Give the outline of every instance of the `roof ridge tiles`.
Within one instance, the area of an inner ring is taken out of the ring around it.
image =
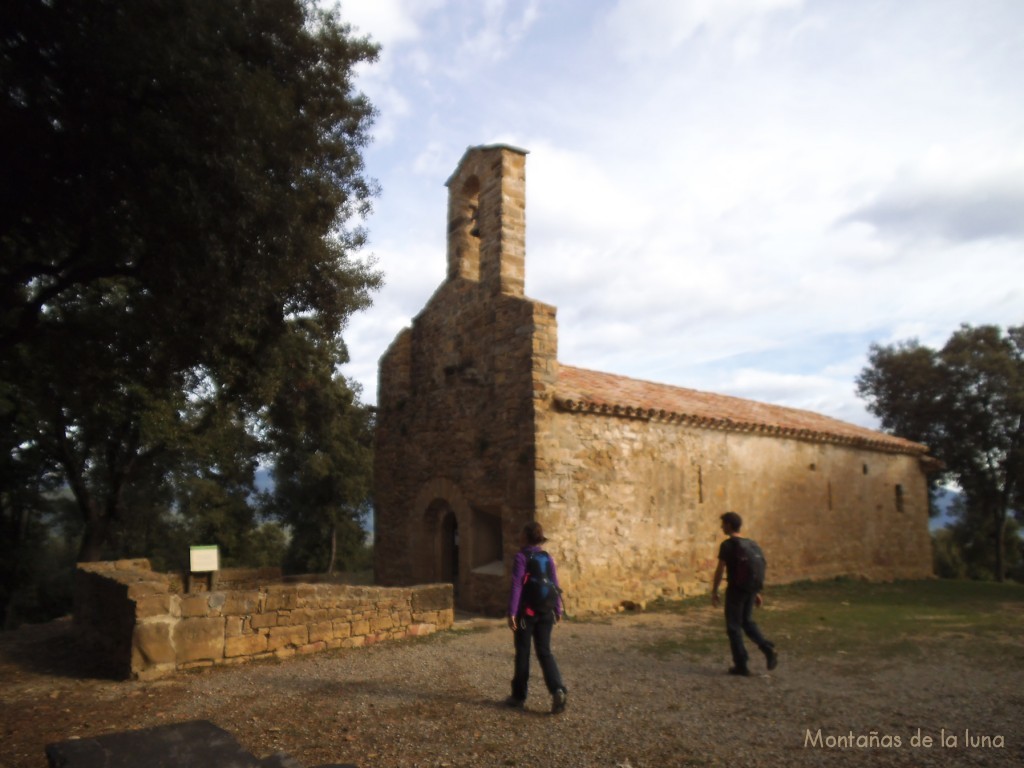
[[[566,411],[616,416],[645,420],[692,425],[704,428],[782,436],[809,441],[861,446],[888,452],[925,455],[928,450],[926,446],[895,436],[849,423],[810,411],[670,385],[650,382],[619,375],[560,365],[555,400],[557,406]]]

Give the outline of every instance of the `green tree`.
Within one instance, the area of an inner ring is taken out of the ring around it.
[[[935,553],[936,574],[944,578],[969,578],[979,580],[991,579],[997,572],[997,551],[995,547],[997,536],[994,519],[979,507],[970,506],[962,495],[951,510],[955,520],[952,524],[933,533],[933,541]],[[1020,538],[1021,527],[1013,517],[1008,517],[1005,522],[1006,527],[1003,548],[1003,566],[1008,577],[1019,580],[1022,566],[1022,547],[1024,540]]]
[[[1010,510],[1022,510],[1024,467],[1024,325],[1003,330],[998,327],[962,325],[938,351],[921,346],[916,340],[889,346],[871,345],[868,365],[857,378],[857,393],[868,401],[868,410],[881,419],[883,429],[929,445],[934,455],[945,463],[947,479],[954,480],[964,492],[966,509],[961,517],[971,530],[989,530],[987,546],[993,574],[1000,581],[1005,580]]]
[[[288,564],[292,570],[333,572],[339,559],[349,567],[364,548],[365,532],[361,523],[368,510],[372,481],[372,443],[373,425],[372,410],[358,403],[356,387],[334,371],[337,352],[319,344],[320,334],[308,319],[295,322],[287,379],[290,385],[281,388],[268,413],[269,437],[275,447],[273,475],[275,486],[269,510],[291,528],[293,540]]]
[[[134,511],[170,504],[186,517],[198,507],[219,511],[222,521],[244,518],[258,440],[242,441],[247,457],[226,449],[225,434],[261,436],[260,417],[283,385],[279,369],[266,363],[295,330],[295,317],[311,320],[322,344],[342,353],[341,332],[349,315],[367,305],[381,275],[352,255],[365,239],[360,225],[376,189],[364,175],[362,157],[374,109],[352,86],[356,65],[375,60],[376,47],[309,0],[136,0],[14,0],[0,5],[0,330],[0,422],[14,430],[5,437],[4,512],[19,495],[19,476],[57,469],[75,499],[84,528],[79,557],[90,561],[127,546],[123,538],[138,535]]]

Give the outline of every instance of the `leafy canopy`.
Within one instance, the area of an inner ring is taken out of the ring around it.
[[[880,418],[883,428],[928,445],[946,467],[946,477],[956,482],[965,493],[970,519],[987,521],[997,579],[1002,580],[1005,570],[1007,519],[1010,509],[1024,510],[1024,326],[1010,327],[1004,332],[1000,327],[962,325],[938,351],[924,347],[915,340],[889,346],[871,345],[868,365],[857,379],[857,393],[868,402],[868,410]]]
[[[0,428],[5,440],[0,461],[0,512],[11,518],[34,508],[24,483],[33,482],[37,500],[55,471],[71,489],[85,528],[80,557],[90,560],[112,551],[131,529],[130,516],[151,506],[223,511],[221,528],[253,524],[244,500],[258,456],[267,451],[265,419],[292,366],[302,366],[303,347],[288,343],[300,319],[316,333],[316,346],[336,364],[348,360],[342,333],[349,315],[367,306],[382,277],[353,254],[366,240],[360,224],[377,189],[364,173],[362,154],[375,110],[352,83],[357,66],[375,60],[376,47],[309,0],[88,0],[14,0],[0,5],[0,318]]]

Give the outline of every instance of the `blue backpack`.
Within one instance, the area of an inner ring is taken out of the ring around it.
[[[526,552],[526,573],[524,577],[522,603],[525,615],[530,616],[547,614],[556,610],[560,596],[560,591],[551,579],[551,559],[547,552],[543,551]]]

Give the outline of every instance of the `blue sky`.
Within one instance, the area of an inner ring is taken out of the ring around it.
[[[376,402],[377,360],[445,278],[446,180],[468,146],[504,142],[528,150],[526,295],[558,307],[559,359],[566,364],[807,409],[863,425],[876,425],[853,390],[871,342],[889,343],[913,337],[937,347],[962,323],[1012,325],[1024,322],[1024,5],[1011,0],[349,0],[341,4],[342,18],[383,46],[379,62],[360,71],[359,85],[381,111],[366,156],[367,170],[383,187],[368,225],[370,253],[387,279],[372,309],[353,318],[345,334],[352,360],[343,371],[363,386],[363,401]]]

